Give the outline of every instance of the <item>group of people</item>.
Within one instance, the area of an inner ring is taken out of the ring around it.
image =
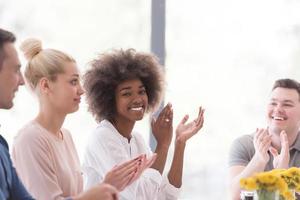
[[[83,76],[83,88],[80,81],[80,76],[75,59],[66,53],[53,49],[43,49],[41,41],[36,39],[27,39],[22,43],[20,48],[28,62],[25,69],[26,83],[38,99],[39,109],[37,116],[21,128],[15,138],[10,156],[6,140],[0,134],[0,199],[9,200],[50,199],[97,200],[121,199],[128,200],[158,199],[165,200],[178,199],[182,181],[185,146],[190,138],[199,132],[204,122],[204,109],[200,107],[196,118],[188,122],[189,116],[185,115],[175,129],[174,152],[170,169],[165,177],[163,173],[173,133],[173,106],[169,103],[162,109],[157,118],[151,119],[151,130],[158,144],[153,153],[138,132],[132,131],[136,122],[143,119],[145,113],[153,112],[160,103],[164,89],[164,74],[156,57],[152,54],[137,52],[133,49],[112,51],[100,55],[92,61],[87,71]],[[257,129],[251,134],[239,137],[232,144],[229,157],[230,193],[234,200],[240,199],[240,179],[262,171],[266,171],[276,168],[300,167],[300,83],[291,79],[280,79],[274,82],[267,110],[267,127]],[[4,29],[0,29],[0,109],[12,109],[14,96],[19,86],[26,84],[21,72],[21,64],[14,43],[16,39],[14,34]],[[67,115],[77,111],[83,94],[85,94],[89,110],[98,122],[97,128],[90,134],[82,164],[80,164],[77,152],[70,132],[62,127]]]
[[[184,116],[175,129],[174,150],[173,158],[169,172],[163,175],[166,161],[173,134],[173,106],[169,103],[162,109],[157,118],[153,118],[151,122],[151,129],[157,143],[154,153],[152,152],[139,133],[132,131],[136,122],[143,119],[145,113],[154,111],[160,103],[164,89],[164,74],[156,57],[152,54],[137,52],[133,49],[123,50],[116,50],[102,54],[92,61],[88,70],[83,76],[83,88],[80,81],[80,76],[75,59],[66,53],[55,49],[43,49],[41,40],[35,39],[28,39],[23,41],[20,48],[28,62],[24,74],[28,87],[38,99],[39,111],[35,117],[20,129],[15,138],[10,156],[6,140],[0,134],[0,199],[11,200],[39,199],[43,200],[56,199],[90,200],[141,199],[177,199],[181,188],[185,147],[188,140],[200,130],[204,122],[204,109],[200,107],[196,118],[188,122],[188,115]],[[12,109],[14,96],[19,86],[24,85],[25,81],[21,72],[21,64],[14,43],[16,39],[14,33],[0,28],[0,109]],[[80,164],[77,152],[70,132],[62,126],[67,115],[78,110],[81,96],[85,93],[89,108],[98,123],[96,130],[90,134],[82,165]]]

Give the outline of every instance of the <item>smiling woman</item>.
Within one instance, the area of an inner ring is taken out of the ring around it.
[[[138,52],[132,49],[126,50],[116,50],[110,53],[106,53],[101,55],[92,62],[91,67],[84,76],[84,86],[86,90],[89,109],[94,115],[99,124],[95,131],[91,134],[89,140],[84,158],[83,168],[87,175],[85,186],[88,188],[96,184],[104,178],[104,174],[113,166],[132,158],[141,153],[149,155],[153,154],[144,141],[141,135],[133,130],[134,126],[137,121],[142,120],[147,112],[153,110],[160,102],[160,98],[163,92],[164,85],[164,75],[155,56],[151,54]],[[173,131],[173,112],[171,104],[167,104],[161,112],[156,120],[153,119],[151,124],[153,133],[157,141],[157,146],[155,150],[157,158],[153,165],[135,182],[119,194],[121,199],[142,200],[170,199],[177,199],[182,183],[183,157],[187,140],[197,133],[201,128],[203,124],[203,114],[204,110],[200,107],[198,117],[191,122],[187,124],[188,116],[185,116],[179,124],[176,130],[175,150],[172,165],[167,177],[162,177],[168,152],[172,137]]]

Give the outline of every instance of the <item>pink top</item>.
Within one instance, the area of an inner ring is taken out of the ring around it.
[[[21,129],[14,141],[12,156],[15,167],[19,176],[27,189],[36,199],[43,200],[50,200],[54,199],[57,200],[76,195],[82,192],[83,188],[83,180],[80,165],[80,163],[76,149],[71,136],[68,130],[62,128],[63,139],[60,139],[48,131],[35,121],[32,121]]]

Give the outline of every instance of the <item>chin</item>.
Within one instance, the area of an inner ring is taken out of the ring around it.
[[[0,103],[0,108],[3,109],[11,109],[13,106],[14,105],[12,101],[7,103],[1,104]]]
[[[135,120],[135,121],[139,121],[143,119],[144,116],[140,116],[142,117],[137,117]]]
[[[70,110],[68,113],[73,113],[78,111],[79,110],[79,106],[77,106],[71,109]]]
[[[279,135],[283,129],[284,130],[285,130],[284,127],[272,126],[271,125],[270,129],[272,132],[273,133],[278,134]]]

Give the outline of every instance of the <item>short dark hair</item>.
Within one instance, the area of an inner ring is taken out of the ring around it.
[[[277,80],[276,80],[273,86],[272,90],[273,90],[279,87],[282,88],[292,89],[296,90],[299,96],[299,102],[300,100],[300,83],[298,81],[291,79],[279,79]]]
[[[85,88],[89,111],[93,114],[97,121],[100,121],[104,119],[110,120],[110,121],[114,119],[116,113],[115,92],[118,85],[127,80],[140,79],[145,87],[149,102],[147,111],[153,110],[160,102],[163,91],[164,79],[163,72],[157,58],[153,54],[137,52],[133,49],[123,50],[114,50],[110,53],[106,53],[102,54],[91,62],[90,68],[83,77],[84,81],[83,87]]]
[[[16,39],[15,35],[11,32],[0,28],[0,69],[1,71],[3,61],[5,57],[5,56],[4,52],[5,53],[3,49],[4,44],[8,42],[13,43],[14,43]]]

